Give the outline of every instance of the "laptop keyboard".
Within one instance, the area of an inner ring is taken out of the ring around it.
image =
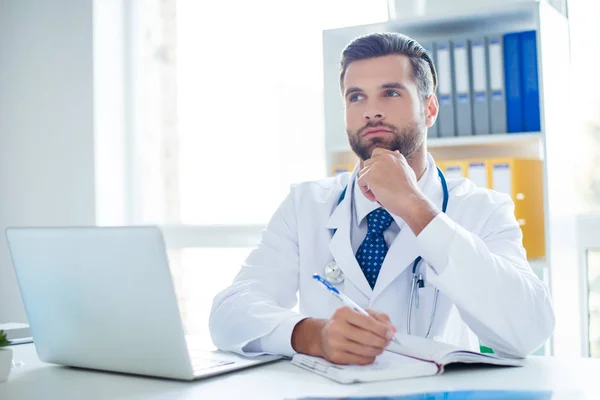
[[[191,359],[193,370],[196,371],[210,369],[226,365],[233,364],[233,361],[225,361],[212,359],[202,358],[193,358]]]

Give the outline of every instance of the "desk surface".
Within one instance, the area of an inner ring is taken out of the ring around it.
[[[57,399],[179,399],[279,399],[309,396],[358,396],[395,395],[429,391],[482,389],[552,390],[564,394],[570,392],[571,396],[558,396],[562,398],[600,398],[600,359],[561,359],[550,357],[531,357],[523,368],[486,368],[450,370],[439,376],[364,384],[342,385],[294,366],[285,360],[230,374],[192,382],[183,382],[64,367],[43,363],[37,357],[33,344],[12,346],[15,362],[23,361],[23,365],[14,367],[8,381],[0,384],[0,400]],[[586,396],[573,396],[577,392],[585,392]]]

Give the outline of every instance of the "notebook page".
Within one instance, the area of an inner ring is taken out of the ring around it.
[[[498,365],[515,366],[523,365],[522,360],[505,358],[490,354],[484,354],[477,352],[467,350],[463,350],[455,346],[441,342],[416,336],[404,334],[395,334],[402,345],[398,345],[392,342],[387,348],[388,351],[413,357],[424,360],[430,360],[443,365],[454,362],[475,363],[482,363]]]
[[[435,375],[440,370],[436,364],[422,361],[390,352],[385,352],[376,358],[375,362],[369,365],[362,366],[358,365],[337,365],[329,362],[322,358],[299,354],[294,355],[291,363],[303,368],[342,383],[361,382],[367,382]]]
[[[388,351],[409,356],[424,360],[428,360],[440,363],[447,355],[462,350],[452,345],[413,335],[396,333],[396,338],[400,341],[401,345],[391,342],[387,349]]]

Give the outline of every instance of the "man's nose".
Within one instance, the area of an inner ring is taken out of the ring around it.
[[[371,121],[384,119],[384,115],[382,111],[380,110],[373,109],[368,109],[370,110],[366,110],[362,117],[367,121]]]

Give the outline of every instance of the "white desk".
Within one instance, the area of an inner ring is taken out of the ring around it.
[[[0,384],[0,400],[59,399],[64,400],[79,399],[179,399],[279,399],[309,396],[345,396],[349,395],[364,396],[404,394],[426,391],[482,389],[537,389],[569,392],[586,391],[585,399],[600,399],[600,359],[559,359],[548,357],[531,357],[524,368],[493,368],[447,371],[441,376],[365,384],[341,385],[282,361],[201,381],[183,382],[69,368],[43,363],[38,359],[32,344],[12,346],[15,361],[23,360],[24,365],[13,369],[8,381]],[[561,397],[575,399],[576,395]]]

